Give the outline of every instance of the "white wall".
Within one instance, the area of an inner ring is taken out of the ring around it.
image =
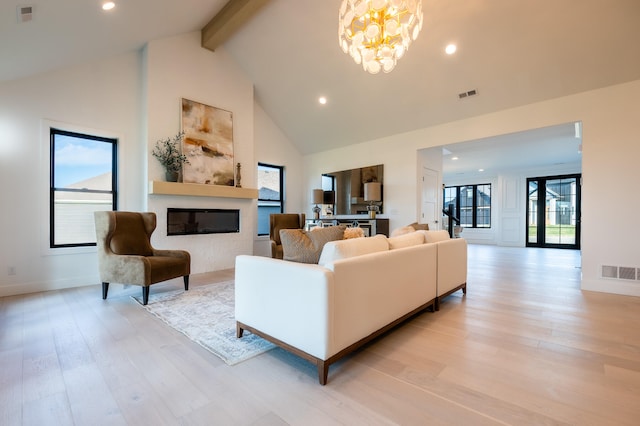
[[[582,255],[582,289],[640,296],[640,283],[598,278],[601,264],[640,267],[640,260],[637,256],[637,243],[640,239],[640,229],[635,226],[635,212],[640,211],[640,198],[630,195],[629,187],[640,180],[640,172],[635,163],[640,156],[640,138],[637,128],[637,119],[640,115],[640,81],[627,83],[533,104],[383,138],[305,157],[305,181],[309,191],[319,175],[327,171],[381,163],[385,165],[385,210],[391,212],[389,216],[391,230],[415,220],[419,202],[418,195],[417,156],[420,149],[549,126],[562,123],[579,121],[583,122]],[[626,214],[615,221],[611,207],[614,202],[622,203]]]
[[[149,180],[164,180],[164,170],[156,159],[149,154],[157,140],[175,135],[181,128],[180,111],[182,97],[229,111],[233,113],[233,130],[234,162],[242,165],[242,187],[256,188],[256,170],[254,156],[254,112],[253,85],[222,47],[213,52],[200,47],[200,31],[175,37],[149,42],[145,50],[145,98],[143,103],[146,110],[148,139],[146,152]],[[255,232],[256,200],[187,196],[148,195],[148,210],[156,212],[158,219],[158,226],[152,237],[152,244],[159,248],[181,248],[190,252],[192,261],[191,268],[192,274],[234,267],[235,255],[252,253]],[[240,209],[240,233],[174,236],[166,236],[166,211],[168,207]]]
[[[305,212],[306,207],[310,204],[310,193],[306,194],[304,183],[299,177],[303,175],[302,162],[302,156],[296,146],[291,143],[281,130],[266,113],[259,104],[254,103],[255,154],[256,164],[260,162],[284,167],[285,183],[285,196],[284,207],[285,213],[296,213]],[[254,254],[264,256],[271,256],[270,245],[268,236],[256,236],[254,243]]]
[[[2,203],[0,225],[0,296],[98,283],[95,249],[57,249],[53,251],[48,248],[48,200],[49,144],[47,123],[51,121],[70,129],[119,137],[119,171],[122,182],[128,182],[120,187],[120,207],[124,209],[140,209],[144,205],[139,195],[143,190],[144,176],[139,166],[142,162],[142,151],[140,143],[140,59],[138,54],[132,53],[101,61],[90,63],[23,79],[0,83],[0,180],[2,184]],[[8,267],[15,267],[16,275],[8,275]]]

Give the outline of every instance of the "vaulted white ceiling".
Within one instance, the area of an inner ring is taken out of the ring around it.
[[[370,75],[343,53],[337,42],[337,19],[340,0],[270,0],[223,45],[255,84],[256,100],[304,155],[477,115],[629,81],[640,79],[640,53],[637,44],[640,39],[640,0],[424,0],[425,25],[418,39],[390,74]],[[19,25],[15,8],[29,3],[0,0],[0,82],[141,48],[147,41],[201,29],[225,4],[227,0],[184,0],[178,1],[120,0],[112,13],[102,12],[99,0],[51,0],[34,2],[34,20]],[[458,44],[458,52],[452,56],[445,55],[444,48],[450,41]],[[476,89],[479,95],[460,100],[458,93]],[[321,94],[329,99],[325,106],[316,101]]]

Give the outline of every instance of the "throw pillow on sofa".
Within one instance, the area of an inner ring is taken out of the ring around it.
[[[372,237],[365,238],[348,239],[339,241],[334,241],[327,243],[322,251],[318,264],[323,266],[338,260],[367,254],[382,251],[388,251],[389,245],[386,236],[380,234]]]
[[[358,227],[348,227],[344,230],[344,234],[343,239],[359,238],[364,237],[365,237],[363,228]]]
[[[391,236],[391,237],[398,236],[417,231],[422,231],[429,230],[429,228],[428,224],[423,224],[415,222],[409,225],[398,228],[392,231]]]
[[[389,236],[394,237],[404,235],[409,233],[413,233],[416,231],[413,227],[409,226],[403,226],[405,227],[398,228],[392,231],[391,235]]]
[[[429,225],[427,224],[423,224],[415,222],[409,225],[407,225],[417,230],[429,230]]]
[[[389,249],[395,249],[417,245],[423,244],[425,241],[424,235],[419,232],[413,232],[405,234],[388,238]]]
[[[345,226],[331,226],[324,228],[317,228],[312,231],[306,231],[299,229],[280,229],[280,235],[283,251],[283,260],[304,263],[318,263],[319,258],[325,243],[336,240],[342,240],[344,233]]]

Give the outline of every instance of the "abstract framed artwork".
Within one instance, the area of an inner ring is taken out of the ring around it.
[[[190,100],[182,98],[181,105],[182,130],[184,134],[182,151],[189,161],[183,165],[183,183],[189,183],[234,186],[233,120],[233,116],[231,112]]]

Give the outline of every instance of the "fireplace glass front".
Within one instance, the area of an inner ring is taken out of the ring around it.
[[[240,229],[240,211],[237,209],[203,209],[181,208],[168,208],[167,213],[167,235],[183,235],[200,234],[223,233],[238,233]]]

